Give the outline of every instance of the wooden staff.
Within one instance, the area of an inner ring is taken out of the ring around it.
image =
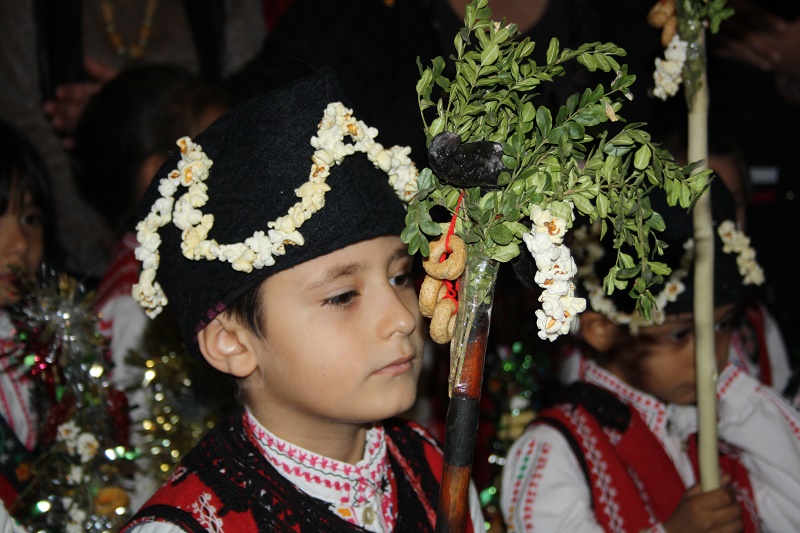
[[[694,270],[695,274],[694,287],[695,355],[698,420],[698,465],[702,490],[706,492],[720,487],[720,476],[718,458],[716,391],[718,371],[715,358],[714,317],[714,238],[712,226],[710,189],[698,201],[693,210],[693,230],[695,245]],[[704,161],[708,158],[707,141],[707,125],[709,100],[705,64],[704,60],[699,85],[692,97],[689,108],[688,157],[690,161]],[[704,49],[704,34],[700,33],[696,45]],[[703,170],[705,164],[695,171]]]
[[[462,533],[464,529],[469,506],[468,488],[470,484],[473,456],[479,420],[479,410],[486,346],[489,328],[488,324],[476,334],[475,339],[467,348],[463,362],[462,381],[454,390],[449,402],[446,420],[446,430],[444,448],[444,466],[439,499],[436,529],[437,533]]]
[[[450,400],[447,413],[444,449],[444,466],[438,505],[436,531],[440,533],[463,533],[469,508],[469,491],[473,458],[479,421],[480,400],[494,286],[498,270],[498,263],[487,258],[480,260],[468,257],[460,291],[456,333],[451,343],[451,370],[449,380],[449,390]]]

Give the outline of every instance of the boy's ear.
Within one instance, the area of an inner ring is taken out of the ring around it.
[[[580,314],[580,329],[581,335],[585,342],[599,353],[605,353],[613,346],[619,331],[617,325],[601,314],[590,310],[586,310]]]
[[[215,369],[238,378],[246,377],[253,373],[257,366],[257,359],[252,342],[254,336],[247,327],[230,318],[227,314],[223,313],[216,317],[198,333],[198,340],[199,348],[204,357]]]

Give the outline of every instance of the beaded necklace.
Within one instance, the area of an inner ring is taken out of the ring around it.
[[[139,30],[139,35],[138,42],[126,46],[121,34],[116,26],[113,6],[110,0],[101,0],[101,6],[104,19],[106,25],[105,29],[110,43],[119,56],[128,56],[133,59],[140,58],[144,53],[149,41],[152,26],[155,14],[158,4],[158,0],[147,0],[145,7],[143,20]]]

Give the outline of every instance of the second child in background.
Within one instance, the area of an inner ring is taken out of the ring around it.
[[[109,243],[111,253],[109,266],[99,282],[94,308],[100,315],[99,332],[109,338],[114,365],[113,378],[121,390],[128,388],[132,420],[137,421],[145,416],[142,399],[143,389],[129,382],[133,373],[128,371],[126,361],[130,350],[142,350],[148,320],[143,310],[131,297],[131,288],[137,281],[141,265],[133,253],[137,244],[135,231],[136,209],[143,194],[158,169],[171,152],[177,150],[175,139],[187,135],[196,135],[231,106],[228,93],[213,85],[201,82],[200,78],[182,67],[169,65],[148,65],[124,71],[106,84],[92,99],[82,117],[75,134],[74,173],[79,192],[99,212],[117,242]],[[145,495],[155,488],[143,486],[141,492]]]
[[[658,305],[647,322],[633,308],[634,301],[624,289],[607,296],[598,277],[612,266],[616,256],[609,242],[590,243],[587,235],[572,245],[579,268],[576,284],[587,297],[587,310],[580,315],[580,329],[575,335],[584,356],[576,382],[569,386],[558,406],[542,411],[509,452],[503,477],[501,502],[510,531],[568,531],[578,533],[662,531],[674,532],[795,531],[800,519],[800,414],[780,396],[728,360],[731,340],[742,318],[746,284],[763,282],[763,274],[753,257],[748,238],[735,227],[735,204],[727,188],[715,180],[710,191],[713,209],[715,358],[719,373],[717,389],[719,452],[722,487],[703,493],[698,485],[694,315],[693,302],[692,218],[684,210],[653,199],[653,209],[662,216],[667,229],[657,236],[667,244],[662,260],[673,270],[665,285],[653,291]]]
[[[18,276],[34,280],[47,251],[48,261],[55,247],[50,243],[54,233],[49,227],[51,219],[47,168],[43,159],[32,143],[6,122],[0,121],[0,499],[6,507],[11,507],[26,481],[20,478],[18,467],[34,459],[38,442],[38,424],[31,396],[32,385],[29,371],[16,358],[16,345],[13,337],[14,325],[8,312],[10,306],[18,302],[24,290],[25,281]]]

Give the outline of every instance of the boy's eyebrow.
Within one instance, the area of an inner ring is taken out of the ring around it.
[[[362,262],[352,262],[331,267],[325,270],[319,278],[308,287],[308,290],[313,290],[322,286],[340,277],[351,275],[364,270],[367,266]],[[404,245],[399,245],[391,257],[391,262],[408,259],[409,261],[413,258],[408,254],[407,249]]]
[[[308,290],[313,290],[323,286],[338,278],[350,275],[352,275],[365,269],[364,263],[360,262],[354,262],[334,266],[324,270],[321,276],[316,279],[308,288]]]

